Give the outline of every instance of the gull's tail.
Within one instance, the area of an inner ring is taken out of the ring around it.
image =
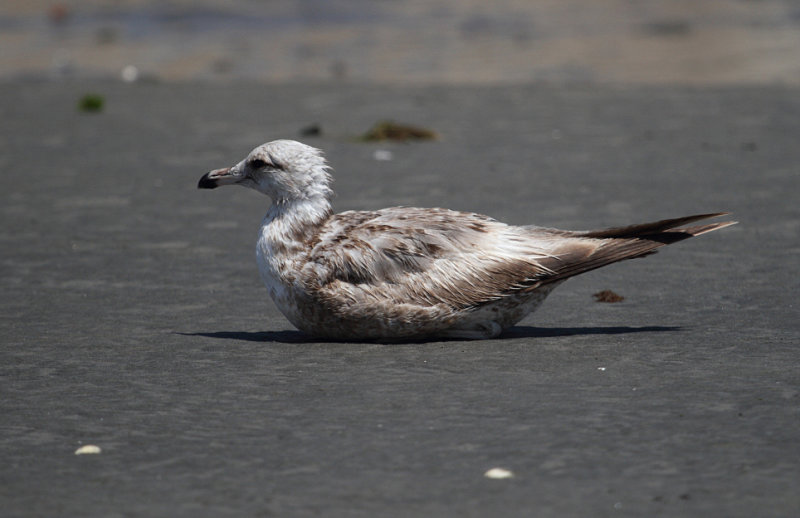
[[[677,228],[684,225],[705,219],[729,215],[728,211],[718,213],[711,213],[664,220],[650,223],[640,224],[595,231],[589,231],[580,233],[583,237],[602,238],[635,238],[656,241],[662,244],[668,244],[732,225],[738,223],[734,221],[721,222],[684,228]]]
[[[568,235],[577,239],[567,241],[563,248],[558,250],[553,258],[547,259],[544,265],[555,273],[543,282],[551,282],[561,280],[623,260],[641,257],[655,253],[657,248],[735,224],[735,220],[687,227],[681,226],[705,219],[727,215],[727,212],[697,215],[595,231],[568,232]]]

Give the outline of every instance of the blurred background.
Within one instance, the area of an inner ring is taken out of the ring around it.
[[[300,81],[342,81],[411,84],[437,83],[468,84],[526,83],[534,81],[706,85],[747,84],[800,84],[800,2],[791,0],[413,0],[202,0],[83,0],[77,1],[5,0],[0,4],[0,79],[115,77],[125,81],[153,80],[172,81],[202,80],[229,81],[243,78],[273,82]]]

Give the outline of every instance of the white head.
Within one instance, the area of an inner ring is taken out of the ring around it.
[[[330,185],[332,178],[328,172],[328,167],[320,150],[292,140],[276,140],[257,147],[242,161],[231,167],[213,170],[203,176],[198,183],[198,189],[212,189],[222,185],[237,184],[252,188],[269,196],[275,203],[280,204],[293,201],[314,200],[329,200],[334,195]]]

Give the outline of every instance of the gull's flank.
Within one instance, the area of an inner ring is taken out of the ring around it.
[[[295,327],[319,339],[388,340],[445,337],[476,339],[495,337],[536,309],[553,289],[568,278],[621,260],[651,255],[659,247],[734,224],[729,222],[682,226],[727,213],[704,214],[596,231],[568,231],[532,226],[511,226],[482,215],[437,208],[396,207],[373,211],[350,211],[332,214],[329,167],[318,149],[291,140],[278,140],[257,147],[244,160],[231,167],[214,170],[201,177],[198,188],[209,189],[228,184],[247,186],[267,195],[273,200],[260,229],[256,250],[259,271],[275,304]]]

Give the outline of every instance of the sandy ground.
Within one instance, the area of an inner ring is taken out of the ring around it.
[[[786,517],[800,511],[799,371],[798,268],[800,91],[794,88],[508,87],[407,87],[235,84],[187,85],[17,81],[0,86],[0,169],[2,173],[0,247],[0,504],[4,516],[600,516]],[[557,290],[538,313],[498,340],[391,345],[314,343],[292,329],[268,299],[256,272],[253,250],[256,228],[269,200],[245,189],[196,190],[196,181],[205,171],[232,163],[262,141],[297,135],[308,124],[320,124],[322,135],[303,139],[325,150],[336,170],[337,210],[404,204],[474,210],[511,222],[574,228],[604,227],[705,211],[732,210],[741,224],[676,245],[650,258],[613,266],[572,280]],[[384,117],[435,128],[442,140],[415,144],[364,144],[351,138]],[[105,96],[103,112],[80,113],[76,102],[88,91]],[[596,304],[591,294],[608,288],[626,297],[620,304]],[[513,471],[513,479],[490,480],[483,473],[495,467]],[[101,447],[101,454],[74,455],[85,444]],[[376,150],[392,151],[392,161],[375,161]]]
[[[391,2],[314,0],[299,2],[292,0],[218,2],[130,0],[110,2],[89,0],[68,2],[6,1],[0,7],[0,78],[37,77],[119,77],[128,66],[128,76],[165,80],[231,80],[246,78],[273,81],[311,80],[364,81],[398,84],[442,83],[479,84],[528,83],[532,81],[716,85],[745,84],[800,84],[800,9],[796,2],[781,0],[708,0],[698,1],[630,0],[591,1],[583,0],[497,0],[488,5],[484,0],[395,0]]]

